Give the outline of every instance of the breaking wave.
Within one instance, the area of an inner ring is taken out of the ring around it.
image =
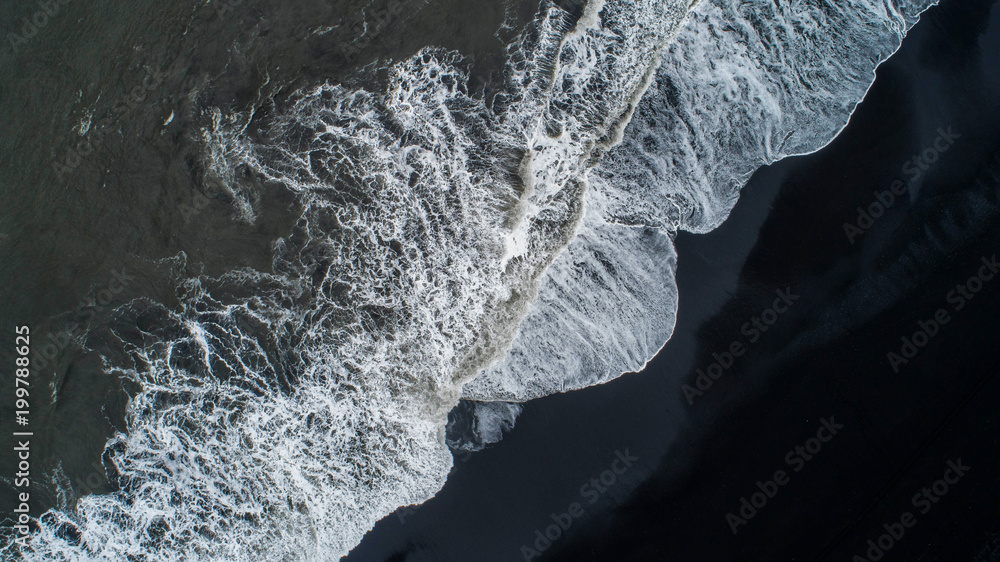
[[[177,303],[131,302],[107,327],[117,351],[104,357],[106,368],[135,384],[125,431],[108,444],[103,461],[117,492],[80,498],[75,509],[47,512],[22,555],[37,560],[333,560],[347,553],[376,522],[402,505],[423,502],[442,487],[453,462],[444,436],[449,413],[462,398],[476,400],[476,430],[495,440],[520,409],[498,405],[596,384],[642,367],[671,335],[676,305],[674,231],[708,231],[724,219],[753,168],[789,154],[815,150],[835,136],[873,79],[872,69],[894,51],[927,2],[857,1],[839,5],[820,0],[776,4],[705,1],[692,12],[688,0],[597,1],[581,5],[568,0],[544,8],[508,50],[507,83],[491,104],[468,92],[466,63],[456,54],[429,48],[389,68],[386,89],[376,92],[323,83],[300,90],[268,111],[206,112],[204,182],[226,189],[243,219],[252,222],[262,184],[278,185],[294,194],[300,214],[292,234],[275,243],[273,271],[238,270],[217,278],[185,274],[185,256],[177,256]]]
[[[702,0],[663,56],[653,86],[638,105],[621,141],[591,172],[586,215],[577,237],[545,273],[537,296],[507,356],[465,387],[466,399],[520,401],[606,382],[625,372],[639,371],[672,334],[678,298],[673,275],[676,257],[668,236],[679,230],[702,233],[715,229],[728,215],[755,169],[785,157],[819,150],[839,133],[874,80],[874,68],[892,54],[923,11],[937,2],[927,0],[834,2],[819,0],[784,2],[735,2],[728,0]]]

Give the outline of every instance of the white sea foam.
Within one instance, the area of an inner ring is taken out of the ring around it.
[[[292,235],[276,244],[274,273],[238,271],[219,279],[199,278],[183,280],[176,311],[154,303],[132,303],[117,326],[122,354],[107,357],[107,368],[136,382],[140,390],[128,405],[128,431],[109,444],[107,454],[119,492],[82,498],[73,513],[51,512],[31,542],[31,558],[192,560],[335,559],[346,553],[376,521],[399,506],[426,500],[442,486],[452,460],[443,435],[448,413],[458,402],[462,383],[502,355],[536,291],[537,278],[574,236],[580,220],[593,151],[609,141],[645,86],[660,49],[685,13],[686,6],[650,0],[642,5],[607,5],[603,26],[581,26],[564,42],[570,24],[563,10],[548,7],[512,51],[509,88],[495,100],[498,113],[466,94],[462,62],[455,55],[429,50],[390,69],[390,85],[383,94],[323,84],[294,94],[284,108],[264,120],[212,110],[204,136],[208,184],[222,184],[241,220],[254,221],[259,198],[247,176],[280,183],[295,193],[304,210]]]
[[[106,358],[108,368],[139,384],[128,410],[128,428],[106,450],[119,492],[82,498],[74,512],[49,512],[25,555],[29,559],[333,560],[348,552],[377,521],[400,506],[429,499],[443,484],[452,462],[443,435],[448,413],[463,395],[486,401],[517,401],[598,383],[642,366],[670,336],[677,301],[671,233],[678,228],[702,231],[722,221],[751,167],[785,153],[816,148],[836,132],[870,81],[874,62],[890,53],[919,9],[859,2],[838,8],[824,2],[798,2],[784,14],[763,10],[756,20],[720,1],[702,6],[659,70],[657,90],[642,103],[631,127],[625,125],[689,7],[687,0],[609,1],[585,14],[574,29],[562,10],[548,7],[509,50],[509,83],[490,108],[464,90],[463,62],[454,54],[428,50],[391,68],[387,92],[370,92],[323,84],[296,93],[273,116],[215,112],[204,132],[208,181],[222,182],[243,220],[253,221],[258,198],[246,175],[284,184],[304,208],[293,234],[275,245],[275,272],[236,271],[221,278],[182,279],[176,309],[132,302],[116,330],[122,353]],[[496,434],[518,409],[485,406],[481,426]],[[817,30],[849,12],[844,28],[827,36]],[[874,43],[843,53],[836,41]]]
[[[674,253],[671,244],[638,244],[630,227],[703,232],[716,228],[728,215],[750,175],[760,166],[788,156],[816,151],[836,136],[874,80],[874,68],[893,53],[930,0],[828,2],[823,0],[803,0],[781,3],[704,0],[695,9],[663,58],[653,86],[639,105],[621,141],[590,174],[589,214],[578,236],[541,279],[541,289],[506,358],[466,385],[464,397],[482,401],[519,401],[603,383],[623,373],[638,370],[671,335],[678,297],[673,280]],[[594,282],[608,270],[614,272],[607,283]]]

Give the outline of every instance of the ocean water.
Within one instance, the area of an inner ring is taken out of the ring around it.
[[[606,382],[626,372],[639,371],[671,335],[678,298],[673,282],[676,259],[669,237],[678,230],[699,233],[714,229],[728,216],[748,178],[757,168],[785,157],[812,152],[826,145],[842,129],[874,79],[874,67],[897,50],[905,34],[932,2],[858,3],[837,7],[825,2],[801,2],[784,5],[704,1],[698,4],[662,59],[654,85],[638,105],[620,143],[607,153],[589,176],[592,191],[580,233],[546,273],[539,293],[507,356],[465,387],[465,397],[480,401],[520,401]]]
[[[15,76],[2,91],[5,115],[36,105],[48,108],[40,127],[22,116],[4,142],[3,217],[5,323],[35,322],[37,403],[44,468],[38,479],[51,501],[27,547],[5,546],[27,559],[333,560],[347,553],[382,516],[435,495],[453,464],[446,434],[449,415],[462,400],[476,441],[496,440],[527,399],[594,385],[642,368],[671,335],[678,299],[672,236],[679,230],[706,232],[724,220],[753,169],[784,156],[817,150],[837,134],[872,81],[875,66],[893,53],[928,1],[745,3],[677,0],[505,3],[485,8],[475,30],[432,29],[460,7],[424,1],[342,5],[301,1],[282,6],[216,1],[162,3],[144,12],[128,6],[68,4],[27,42],[4,54]],[[98,486],[81,478],[98,448]],[[7,20],[31,17],[32,8],[19,8]]]

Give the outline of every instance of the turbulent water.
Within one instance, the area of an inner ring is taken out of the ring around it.
[[[545,274],[539,293],[507,357],[464,388],[466,398],[519,401],[605,382],[625,372],[640,370],[671,334],[678,297],[672,281],[676,259],[668,234],[681,230],[706,233],[721,224],[737,201],[739,191],[756,168],[787,156],[816,151],[837,135],[874,79],[874,67],[897,49],[905,33],[932,2],[738,2],[707,0],[700,3],[663,58],[653,87],[641,101],[622,140],[589,175],[591,188],[586,216],[578,236]]]
[[[453,461],[444,436],[449,413],[462,398],[475,400],[478,431],[493,440],[517,413],[517,406],[500,405],[600,383],[643,366],[671,336],[677,303],[672,235],[680,229],[704,233],[724,220],[750,173],[763,163],[821,147],[840,130],[874,78],[873,68],[892,53],[929,1],[753,2],[662,0],[593,2],[580,11],[578,3],[547,4],[508,48],[504,85],[492,99],[470,92],[467,62],[451,51],[427,49],[388,68],[385,88],[358,89],[322,81],[299,89],[264,110],[215,111],[200,134],[204,182],[226,192],[247,223],[253,223],[262,184],[278,184],[293,193],[299,215],[292,233],[274,245],[272,273],[243,268],[218,277],[178,275],[178,303],[134,301],[118,310],[108,326],[118,349],[104,357],[105,366],[138,388],[128,406],[127,429],[106,448],[105,465],[118,491],[81,498],[74,509],[47,513],[23,554],[29,559],[244,560],[333,560],[347,553],[378,520],[401,506],[424,501],[441,489]]]

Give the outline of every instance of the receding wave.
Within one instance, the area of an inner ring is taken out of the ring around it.
[[[323,82],[295,92],[266,111],[206,111],[204,182],[226,189],[242,219],[252,222],[260,184],[275,183],[295,194],[301,213],[292,234],[275,243],[273,272],[238,270],[217,278],[178,274],[176,304],[135,301],[119,310],[109,329],[119,351],[104,358],[107,369],[136,384],[127,415],[128,431],[109,442],[103,459],[116,492],[80,498],[74,511],[49,511],[22,554],[29,559],[242,560],[332,560],[346,554],[374,523],[400,506],[425,501],[441,488],[453,462],[444,436],[449,413],[462,398],[477,399],[477,430],[494,440],[519,410],[489,403],[522,400],[603,382],[645,364],[671,335],[677,301],[672,234],[678,229],[708,231],[724,219],[753,167],[788,154],[816,149],[835,135],[873,79],[872,68],[891,53],[927,2],[798,2],[786,9],[768,3],[703,2],[685,26],[688,0],[590,1],[581,12],[577,2],[548,3],[508,50],[507,82],[491,104],[467,91],[466,63],[456,54],[430,48],[389,68],[387,88],[373,92]]]
[[[758,167],[792,155],[816,151],[837,136],[874,80],[874,68],[897,50],[906,33],[933,1],[865,1],[842,3],[814,0],[787,3],[705,0],[696,7],[664,56],[653,85],[639,104],[620,142],[591,172],[586,216],[579,234],[543,277],[538,294],[507,357],[465,386],[465,397],[480,401],[520,401],[606,382],[626,372],[640,370],[672,333],[678,299],[673,276],[676,258],[668,236],[679,230],[701,233],[715,229],[728,215],[748,179]]]

